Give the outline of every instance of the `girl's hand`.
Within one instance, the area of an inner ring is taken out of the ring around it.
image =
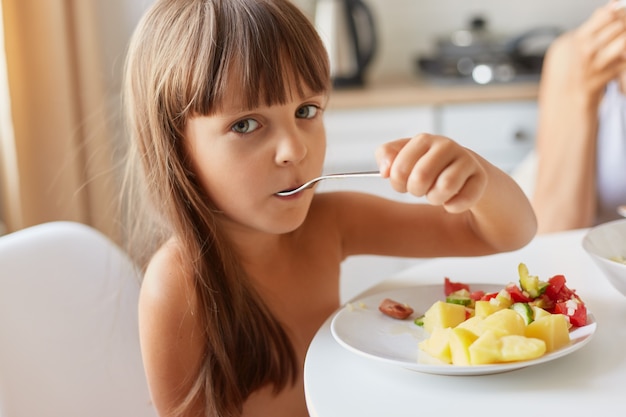
[[[376,157],[382,177],[389,178],[392,187],[399,192],[408,192],[419,197],[425,196],[431,204],[443,206],[447,212],[460,213],[473,207],[483,195],[487,184],[487,175],[485,170],[473,153],[450,139],[440,136],[428,134],[420,134],[410,139],[402,139],[384,144],[376,152]]]

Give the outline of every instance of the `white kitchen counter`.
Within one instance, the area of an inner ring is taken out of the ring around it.
[[[439,84],[416,77],[409,79],[401,79],[383,80],[368,84],[362,88],[336,90],[332,92],[329,104],[329,110],[366,108],[373,107],[426,106],[451,104],[488,102],[501,101],[535,101],[538,93],[538,82],[518,82],[503,84],[480,85],[471,83]]]

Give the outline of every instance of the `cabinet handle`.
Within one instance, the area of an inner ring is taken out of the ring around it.
[[[530,136],[524,129],[519,129],[514,132],[513,137],[514,141],[517,142],[525,142],[529,140]]]

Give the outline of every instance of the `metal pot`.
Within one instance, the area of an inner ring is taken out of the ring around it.
[[[485,19],[479,16],[471,19],[468,28],[455,31],[436,40],[436,54],[431,57],[419,57],[418,66],[423,73],[440,78],[455,79],[469,79],[482,84],[493,82],[508,82],[518,78],[531,76],[538,77],[541,71],[544,56],[548,46],[562,31],[552,27],[543,27],[532,29],[514,37],[509,37],[497,34],[489,30]]]

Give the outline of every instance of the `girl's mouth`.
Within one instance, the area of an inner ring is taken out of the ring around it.
[[[282,197],[287,197],[292,196],[299,193],[301,191],[302,191],[301,187],[293,187],[295,188],[286,189],[276,193],[277,196]]]

